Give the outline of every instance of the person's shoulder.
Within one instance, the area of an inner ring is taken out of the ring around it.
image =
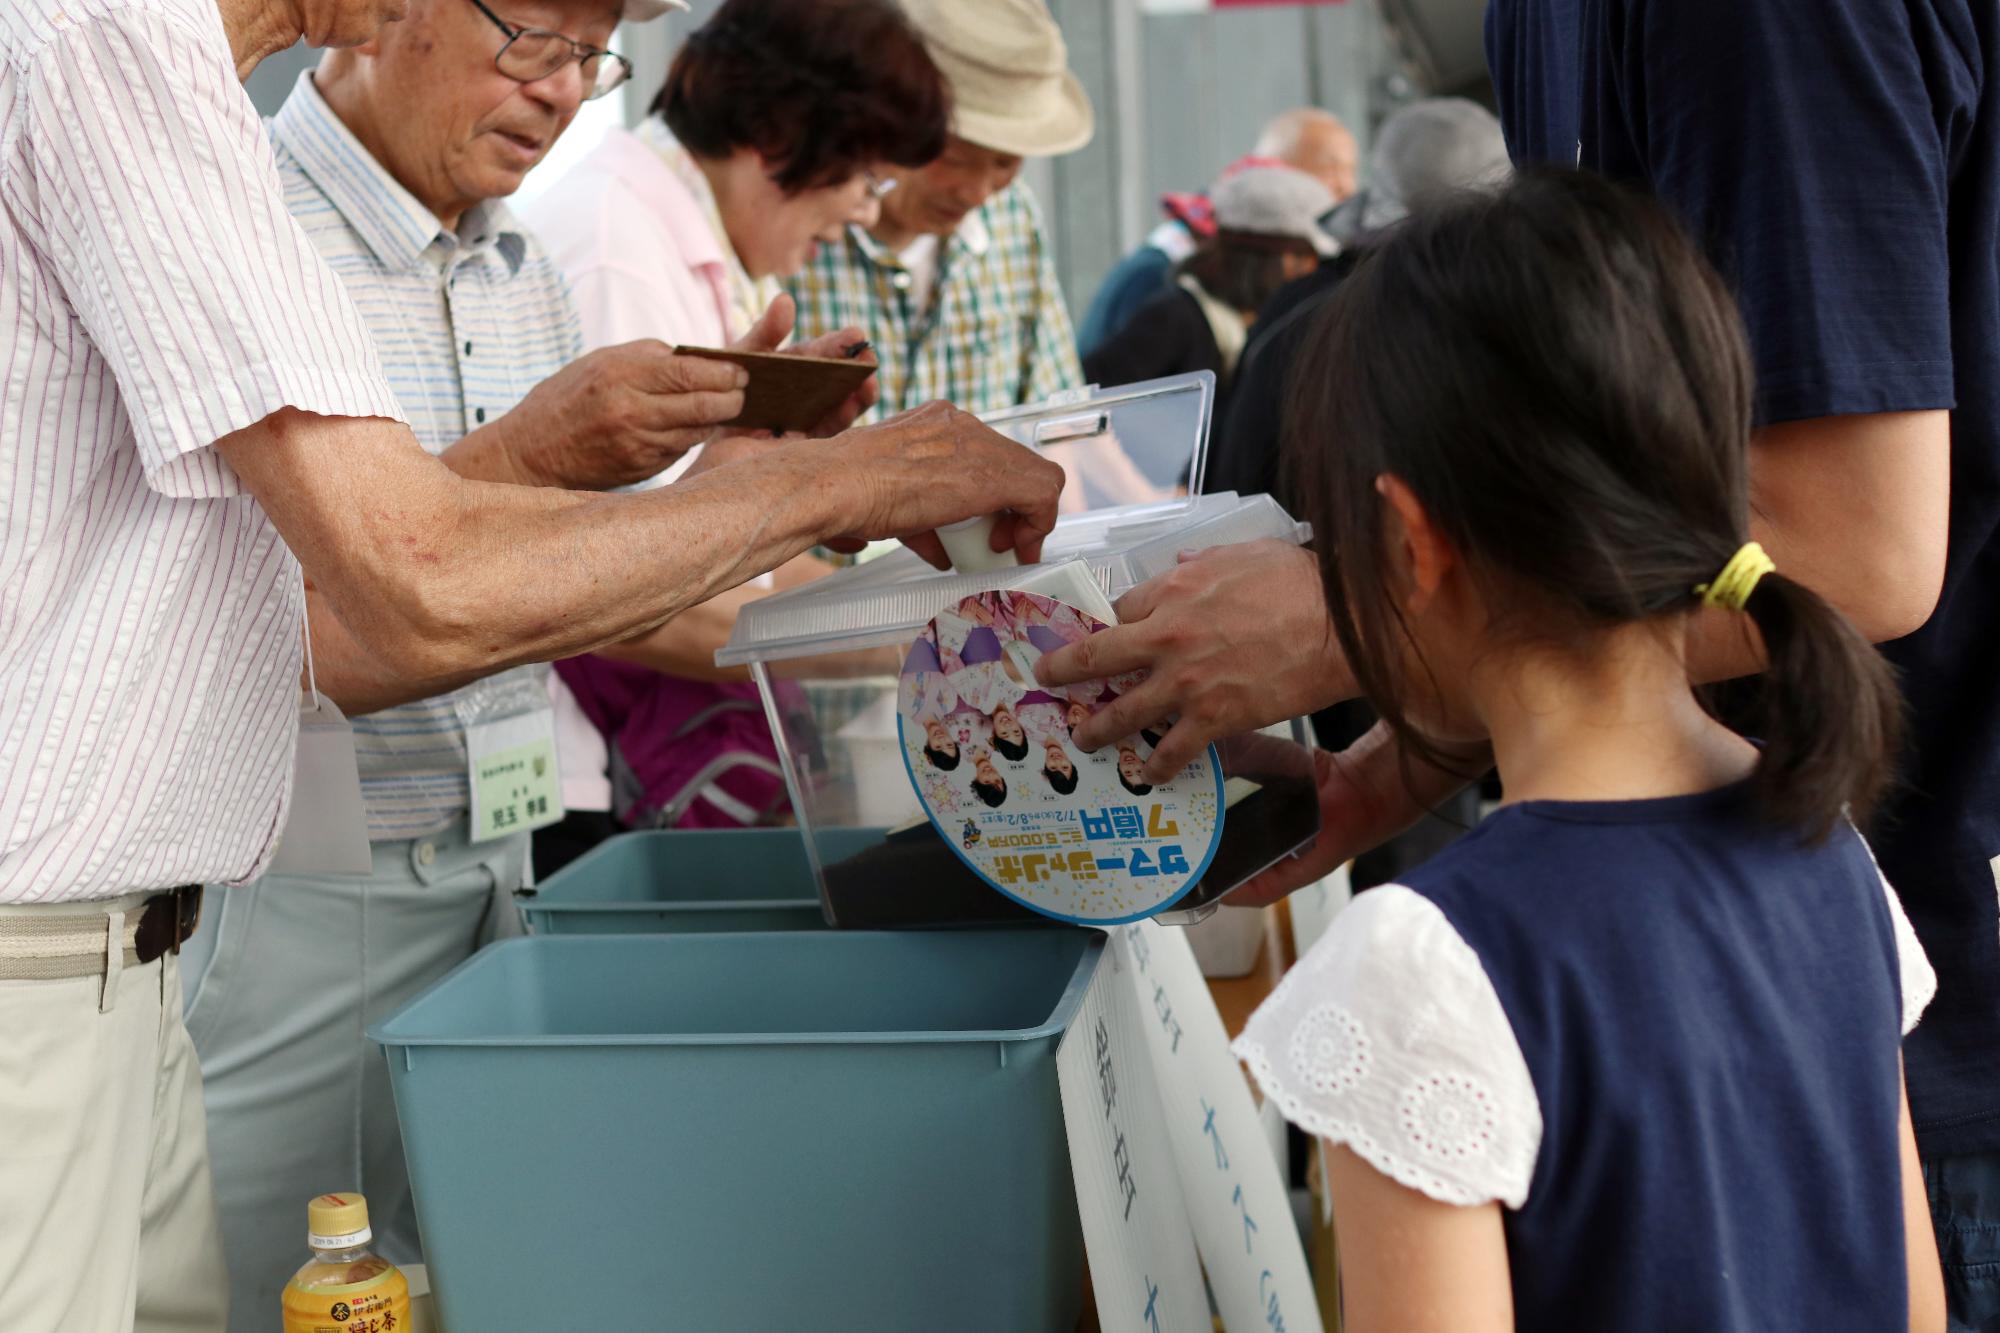
[[[0,63],[25,68],[52,44],[81,37],[93,31],[154,29],[168,31],[192,43],[227,54],[227,39],[212,3],[205,6],[199,0],[10,0],[0,7]]]
[[[634,180],[633,171],[657,170],[661,177],[671,178],[662,163],[649,163],[641,156],[627,156],[608,136],[533,199],[511,206],[511,210],[535,242],[535,251],[549,255],[566,270],[617,261],[633,262],[665,242],[668,232],[647,202],[647,189],[658,191],[678,185],[670,180]]]
[[[1046,225],[1039,200],[1027,180],[1018,178],[987,201],[980,210],[981,218],[996,238],[1031,234],[1041,236]]]
[[[530,199],[511,205],[517,215],[542,231],[598,215],[608,203],[635,203],[633,188],[624,173],[616,169],[607,137],[568,166],[557,179]]]
[[[1399,884],[1436,903],[1449,915],[1474,910],[1489,923],[1517,917],[1530,928],[1543,903],[1561,896],[1559,887],[1578,865],[1586,864],[1599,853],[1594,844],[1575,845],[1564,826],[1544,824],[1519,807],[1502,807],[1476,822],[1443,849],[1399,877]]]
[[[269,121],[266,125],[286,210],[319,251],[330,262],[359,245],[353,225],[282,138],[268,133]]]
[[[1259,313],[1258,324],[1274,329],[1279,321],[1318,308],[1352,271],[1354,262],[1347,252],[1322,263],[1313,271],[1283,285],[1274,293]],[[1253,329],[1253,341],[1257,332]]]
[[[1287,1119],[1316,1135],[1346,1145],[1382,1174],[1442,1202],[1471,1206],[1493,1200],[1518,1208],[1527,1200],[1543,1130],[1539,1098],[1529,1068],[1495,988],[1476,953],[1437,906],[1399,882],[1358,893],[1255,1013],[1232,1048]],[[1455,1113],[1470,1097],[1486,1112],[1475,1125]]]
[[[1024,177],[1018,177],[988,200],[986,207],[990,210],[1003,213],[1017,213],[1026,215],[1039,224],[1043,217],[1040,202],[1032,187]]]

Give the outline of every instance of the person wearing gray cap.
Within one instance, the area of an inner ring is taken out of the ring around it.
[[[1087,379],[1111,387],[1208,369],[1217,376],[1216,418],[1226,415],[1236,371],[1252,326],[1271,296],[1287,283],[1313,271],[1337,246],[1319,221],[1336,203],[1324,183],[1292,167],[1254,164],[1227,172],[1211,192],[1217,231],[1177,268],[1174,287],[1141,308],[1127,325],[1084,360]]]
[[[1212,201],[1204,195],[1169,192],[1159,202],[1166,219],[1105,274],[1078,326],[1078,345],[1086,358],[1131,322],[1141,308],[1173,287],[1175,266],[1190,256],[1200,241],[1215,233]],[[1248,155],[1238,165],[1260,160],[1293,167],[1321,181],[1339,202],[1354,194],[1359,165],[1354,137],[1337,116],[1316,107],[1304,106],[1283,111],[1269,121]]]
[[[1230,411],[1219,414],[1207,469],[1207,490],[1280,494],[1278,459],[1285,382],[1310,320],[1380,233],[1413,212],[1420,212],[1459,191],[1503,184],[1511,170],[1500,124],[1490,111],[1462,98],[1422,100],[1400,109],[1384,122],[1371,153],[1366,186],[1329,212],[1324,223],[1343,248],[1342,255],[1274,295],[1247,343]]]
[[[1082,383],[1073,330],[1036,202],[1019,175],[1026,158],[1066,154],[1087,145],[1095,131],[1092,104],[1068,65],[1065,41],[1044,0],[906,0],[905,7],[952,92],[952,127],[943,155],[924,167],[896,170],[874,226],[849,225],[844,242],[824,247],[788,288],[798,302],[798,331],[808,338],[853,325],[866,331],[880,362],[881,412],[886,415],[938,397],[976,414],[1041,400]]]
[[[1344,247],[1340,255],[1275,295],[1251,335],[1229,411],[1217,420],[1207,468],[1206,490],[1275,494],[1297,513],[1297,499],[1282,487],[1279,458],[1287,383],[1313,319],[1379,236],[1412,213],[1421,213],[1459,191],[1501,185],[1511,172],[1499,121],[1481,106],[1462,99],[1442,98],[1420,101],[1398,110],[1382,124],[1370,158],[1368,184],[1329,213],[1326,224]],[[1357,889],[1389,881],[1437,852],[1477,819],[1478,790],[1470,788],[1445,800],[1416,826],[1355,858],[1351,876]],[[1314,714],[1315,738],[1327,749],[1342,750],[1373,726],[1373,712],[1361,700],[1348,700]]]

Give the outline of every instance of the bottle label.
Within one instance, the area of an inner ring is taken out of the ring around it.
[[[401,1333],[408,1328],[410,1303],[407,1280],[400,1271],[392,1268],[364,1282],[304,1290],[288,1284],[282,1296],[283,1333]]]

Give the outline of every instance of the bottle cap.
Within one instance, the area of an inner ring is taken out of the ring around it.
[[[308,1204],[308,1243],[313,1249],[332,1250],[357,1248],[368,1243],[372,1238],[366,1201],[362,1195],[353,1193],[319,1195]]]
[[[935,529],[955,570],[960,573],[977,573],[1018,566],[1018,554],[1012,550],[996,552],[991,549],[991,537],[997,521],[997,515],[983,515]]]

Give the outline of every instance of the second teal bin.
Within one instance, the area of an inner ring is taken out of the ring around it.
[[[530,932],[542,935],[730,932],[825,929],[826,921],[801,834],[795,827],[745,830],[671,830],[634,832],[613,837],[558,872],[518,901]],[[881,829],[830,829],[820,841],[838,859],[880,842]]]

